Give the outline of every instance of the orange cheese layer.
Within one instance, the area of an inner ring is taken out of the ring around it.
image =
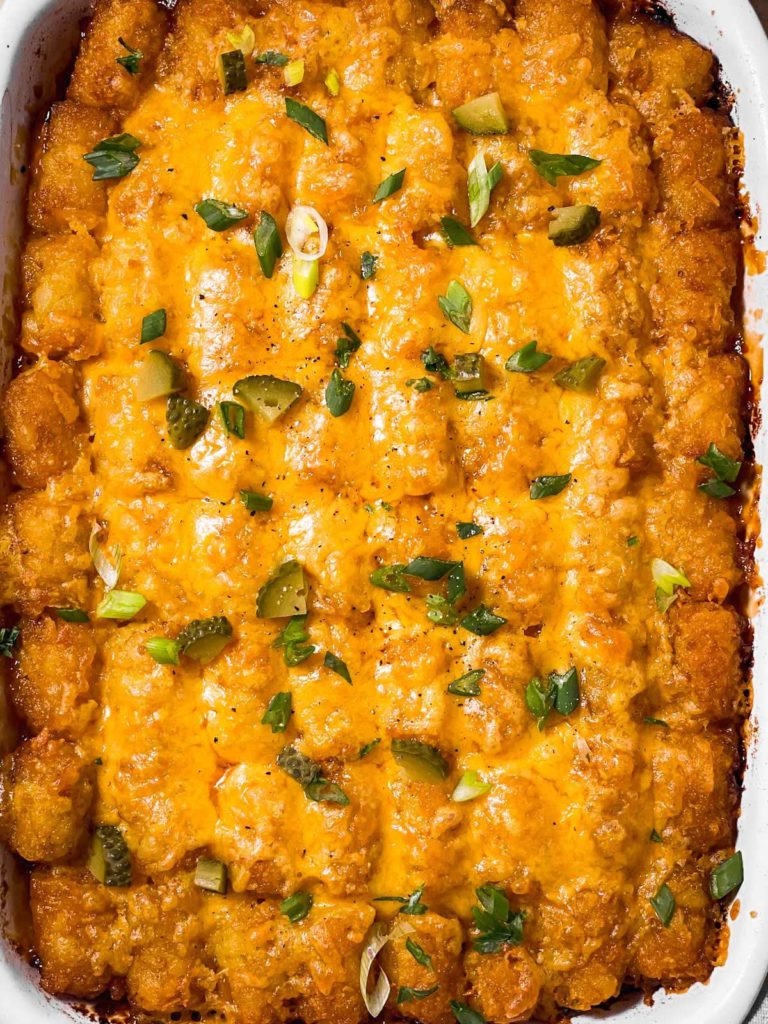
[[[383,953],[392,988],[388,1014],[448,1024],[451,998],[502,1024],[586,1009],[615,997],[624,984],[680,987],[706,978],[723,949],[708,874],[733,851],[740,720],[745,711],[741,621],[729,601],[742,580],[737,499],[718,500],[697,489],[713,473],[695,461],[712,444],[741,460],[745,379],[731,299],[740,260],[728,118],[711,108],[713,58],[689,39],[622,6],[608,21],[593,0],[518,0],[512,13],[488,2],[182,0],[170,17],[148,0],[99,0],[67,93],[44,125],[32,169],[19,372],[5,395],[6,454],[14,486],[0,509],[0,599],[22,617],[8,689],[27,737],[6,759],[0,801],[0,836],[31,862],[36,951],[50,992],[126,995],[139,1013],[218,1009],[234,1024],[365,1020],[356,972],[367,927],[398,908],[372,899],[423,890],[427,914],[407,917],[435,970],[419,965],[397,939]],[[407,595],[372,586],[372,571],[420,556],[463,562],[468,586],[458,617],[483,604],[506,622],[488,637],[428,620],[426,596],[446,586],[413,580]],[[163,348],[185,369],[187,394],[212,411],[205,433],[186,451],[169,444],[163,399],[139,401],[138,383],[150,348]],[[287,621],[256,617],[256,593],[286,559],[302,564],[309,584],[309,659],[290,668],[274,643]],[[271,426],[249,411],[244,440],[228,434],[217,407],[248,374],[268,374],[300,384],[302,398]],[[143,644],[216,614],[233,624],[233,640],[211,664],[157,665]],[[330,228],[314,295],[297,295],[284,222],[295,204],[314,206]],[[525,917],[522,942],[486,954],[472,950],[475,888],[494,882]],[[127,624],[93,616],[105,592],[87,551],[94,522],[123,554],[119,588],[143,594],[147,606]],[[442,216],[468,223],[467,167],[478,154],[504,171],[471,246],[449,246],[439,229]],[[119,825],[132,857],[131,888],[102,887],[84,866],[94,825]],[[450,362],[466,351],[483,355],[490,401],[463,401],[419,359],[431,345]],[[573,668],[579,673],[580,707],[538,725],[524,699],[529,680]],[[314,760],[350,799],[346,805],[312,801],[275,761],[287,743]],[[82,155],[121,131],[140,139],[138,166],[120,181],[94,182]],[[552,207],[595,205],[602,225],[586,243],[557,249],[547,236]],[[511,125],[507,134],[477,137],[459,128],[451,109],[496,90]],[[392,739],[415,739],[439,749],[450,767],[445,782],[416,781],[391,756]],[[332,417],[324,396],[345,322],[363,341],[343,375],[356,386],[349,412]],[[245,90],[224,96],[215,65],[248,25],[255,38]],[[592,156],[600,166],[551,185],[532,167],[529,150]],[[262,274],[252,236],[263,210],[276,219],[286,249],[270,280]],[[555,372],[590,355],[607,364],[595,390],[579,394],[557,386]],[[666,612],[655,602],[652,560],[665,559],[688,579]],[[472,297],[470,331],[462,334],[437,305],[453,279]],[[193,208],[206,197],[241,207],[248,218],[214,233]],[[191,883],[200,856],[227,864],[228,895],[205,893]],[[286,95],[309,106],[327,122],[328,146],[285,116]],[[305,61],[304,81],[287,88],[281,69],[252,59],[270,49]],[[534,373],[508,372],[504,362],[531,340],[552,359]],[[290,691],[294,713],[282,734],[261,723],[271,697]],[[315,895],[309,917],[291,925],[277,904],[299,889]],[[459,778],[471,769],[493,788],[469,803],[451,799]],[[534,478],[571,473],[562,494],[531,500]],[[166,335],[140,347],[142,317],[166,309]],[[482,668],[479,697],[448,694],[451,679]],[[136,76],[116,64],[121,38],[143,54]],[[272,511],[248,513],[240,489],[272,495]],[[665,924],[649,902],[666,884],[676,909]],[[405,168],[403,188],[373,204],[381,180]],[[396,1004],[399,987],[437,986],[434,995]],[[57,607],[87,608],[90,624],[61,622]],[[345,660],[351,684],[323,664],[326,650]],[[361,279],[362,253],[377,256],[375,276]],[[455,524],[473,521],[483,533],[462,541]],[[342,85],[334,97],[323,82],[333,68]],[[423,376],[434,386],[421,392],[406,383]]]

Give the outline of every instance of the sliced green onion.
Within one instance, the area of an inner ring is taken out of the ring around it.
[[[375,1018],[381,1013],[385,1006],[391,990],[390,982],[384,971],[380,967],[374,986],[369,990],[369,979],[378,954],[387,942],[396,939],[413,930],[411,925],[399,919],[391,928],[384,922],[374,922],[369,928],[364,940],[359,971],[359,988],[368,1013]]]
[[[448,363],[444,356],[435,350],[431,345],[430,347],[422,352],[420,356],[423,365],[427,372],[433,373],[447,380],[451,378],[452,373]]]
[[[513,911],[505,894],[498,885],[487,883],[477,888],[476,893],[480,906],[471,908],[478,934],[473,943],[473,950],[483,954],[490,954],[499,952],[509,945],[518,945],[522,942],[525,913],[521,911]]]
[[[439,985],[437,984],[427,989],[419,989],[407,986],[401,986],[398,991],[395,1004],[399,1005],[403,1003],[414,1001],[419,1001],[427,998],[435,993],[439,990]]]
[[[477,246],[478,242],[467,228],[453,217],[447,216],[441,218],[441,226],[442,232],[449,246]]]
[[[644,716],[643,720],[644,724],[649,725],[656,726],[668,729],[670,728],[669,724],[664,720],[656,717],[650,716]]]
[[[470,226],[475,228],[489,208],[491,193],[496,184],[501,180],[502,172],[501,166],[498,162],[493,165],[489,171],[486,167],[485,159],[483,153],[478,153],[471,162],[468,169],[468,197],[470,213]]]
[[[122,178],[129,174],[138,164],[140,159],[135,150],[143,144],[131,134],[124,133],[120,135],[105,139],[99,142],[90,153],[84,154],[83,158],[93,167],[94,171],[92,178],[95,181]]]
[[[358,351],[362,344],[360,337],[348,323],[343,322],[342,325],[344,336],[337,339],[336,344],[335,354],[338,365],[342,369],[348,368],[351,357],[354,353]]]
[[[146,599],[140,594],[135,592],[116,590],[111,590],[104,597],[97,607],[95,612],[96,618],[103,618],[121,620],[130,620],[146,605]]]
[[[294,59],[284,66],[283,71],[283,75],[286,86],[291,87],[298,85],[303,81],[305,72],[305,63],[303,59]]]
[[[262,210],[259,223],[254,233],[254,242],[262,272],[266,278],[271,279],[277,261],[283,253],[283,247],[275,219],[268,213]]]
[[[310,299],[318,287],[319,279],[319,261],[310,261],[294,256],[292,272],[293,285],[296,292],[301,298]]]
[[[452,1012],[458,1024],[487,1024],[483,1015],[472,1009],[466,1004],[456,1000],[451,1000],[449,1004]]]
[[[93,525],[89,540],[89,552],[95,568],[103,582],[107,591],[113,589],[119,581],[122,563],[122,554],[120,546],[116,545],[112,552],[112,562],[107,555],[99,542],[99,537],[105,528],[97,522]]]
[[[381,738],[379,737],[363,745],[359,750],[358,759],[362,760],[364,758],[376,748],[381,742]]]
[[[536,720],[539,730],[543,730],[546,719],[554,706],[557,693],[554,683],[550,680],[544,681],[538,677],[533,677],[525,689],[525,703],[528,710]]]
[[[727,896],[741,885],[744,877],[742,852],[738,851],[713,869],[710,875],[710,893],[713,899],[720,900]]]
[[[559,495],[571,481],[572,474],[566,474],[536,477],[531,483],[530,488],[530,496],[531,500],[539,500],[547,497]]]
[[[223,895],[227,890],[227,868],[221,861],[210,859],[200,859],[197,863],[194,879],[194,883],[196,887]]]
[[[698,489],[703,493],[713,498],[722,499],[733,496],[736,492],[734,488],[720,480],[712,479],[699,484]]]
[[[318,649],[313,645],[308,643],[309,635],[306,629],[307,614],[293,616],[274,641],[273,646],[278,649],[282,648],[285,663],[290,667],[294,667],[300,664],[313,654]]]
[[[445,317],[463,332],[468,334],[470,330],[470,325],[472,313],[472,301],[471,297],[459,280],[452,280],[449,284],[445,295],[438,296],[438,304]]]
[[[719,449],[716,444],[710,443],[705,454],[695,460],[714,472],[718,480],[728,483],[733,483],[737,478],[741,469],[742,462],[731,458]]]
[[[399,191],[402,187],[407,167],[393,173],[383,180],[379,185],[373,197],[373,203],[378,203]]]
[[[285,97],[286,116],[302,127],[312,136],[328,146],[328,141],[326,121],[308,106],[289,97]]]
[[[167,326],[167,316],[165,308],[160,308],[143,317],[141,329],[140,344],[148,343],[158,339],[165,334]]]
[[[651,569],[653,581],[658,589],[667,595],[672,595],[676,586],[688,588],[692,585],[684,574],[669,563],[659,558],[654,558],[652,562]]]
[[[406,940],[405,945],[406,949],[417,962],[429,970],[434,972],[434,966],[431,958],[419,944],[409,937]]]
[[[331,69],[327,74],[324,80],[324,83],[329,93],[335,97],[339,95],[341,86],[341,82],[339,74],[335,69]]]
[[[351,676],[348,668],[345,662],[340,658],[328,650],[324,657],[323,665],[342,677],[348,684],[352,684]]]
[[[227,33],[227,39],[231,46],[242,51],[244,54],[248,55],[252,53],[255,47],[256,41],[254,32],[250,24],[246,23],[240,32],[231,31]]]
[[[535,372],[551,360],[552,356],[547,353],[537,351],[537,341],[533,340],[517,350],[508,358],[505,364],[505,369],[510,372],[529,373]]]
[[[396,896],[381,896],[373,898],[373,902],[393,902],[401,905],[398,913],[408,916],[420,916],[425,914],[429,908],[421,899],[424,892],[424,886],[422,885],[406,897]]]
[[[459,538],[465,540],[483,534],[483,529],[477,524],[473,522],[457,522],[456,527]]]
[[[447,692],[459,696],[478,696],[482,692],[479,683],[485,674],[485,669],[476,669],[470,671],[455,679],[451,682],[447,688]]]
[[[286,55],[278,51],[268,50],[258,55],[253,59],[258,63],[278,67],[283,67],[289,63],[290,58]]]
[[[20,630],[18,626],[0,628],[0,655],[8,658],[12,657],[12,652],[20,636]]]
[[[266,710],[261,720],[261,724],[269,725],[273,733],[285,732],[292,712],[292,694],[289,692],[279,692],[270,699]]]
[[[74,623],[85,623],[90,621],[89,614],[84,610],[76,608],[55,608],[56,615],[64,621]]]
[[[460,625],[464,628],[478,636],[486,636],[491,634],[507,623],[506,619],[494,613],[484,605],[482,604],[461,619]]]
[[[368,280],[374,278],[376,271],[376,267],[379,257],[368,251],[364,251],[361,255],[360,275],[362,280]]]
[[[286,222],[286,235],[289,245],[296,256],[303,260],[312,261],[320,259],[326,253],[328,241],[328,228],[324,219],[315,208],[305,205],[295,205],[289,213]]]
[[[332,416],[339,417],[345,414],[349,409],[353,399],[355,388],[354,382],[345,379],[338,369],[334,369],[329,380],[325,393],[325,399],[327,407]]]
[[[132,47],[124,41],[123,37],[118,37],[118,42],[128,53],[124,56],[116,57],[116,62],[120,65],[132,76],[138,74],[140,67],[140,63],[144,56],[143,52]]]
[[[263,495],[253,491],[243,489],[239,492],[241,500],[248,511],[252,513],[263,511],[270,511],[273,505],[273,497]]]
[[[552,154],[534,149],[528,152],[530,162],[538,173],[551,185],[557,185],[557,179],[561,176],[578,176],[601,165],[601,160],[575,154],[567,155]]]
[[[551,672],[548,677],[550,682],[555,688],[556,695],[554,705],[556,710],[565,717],[571,714],[580,705],[580,694],[579,677],[576,668],[571,667],[563,673]]]
[[[664,882],[660,887],[655,895],[649,899],[649,901],[657,916],[665,928],[669,927],[676,908],[676,902],[673,894],[667,885]]]
[[[193,208],[211,230],[218,232],[224,231],[248,217],[248,212],[236,206],[214,199],[204,199],[195,204]]]
[[[406,386],[411,387],[417,392],[424,393],[432,389],[433,383],[427,378],[421,377],[423,378],[411,378],[405,381]]]
[[[154,637],[147,640],[144,645],[146,651],[157,663],[165,665],[179,665],[180,644],[175,640],[163,637]]]
[[[391,750],[394,759],[414,780],[433,783],[445,780],[449,773],[448,763],[440,751],[435,747],[414,739],[393,739],[391,743]]]
[[[313,894],[306,892],[298,891],[281,901],[279,907],[280,913],[287,917],[291,923],[297,923],[307,917],[313,905]]]
[[[245,439],[245,408],[238,403],[230,401],[223,401],[219,405],[221,419],[227,432],[241,439]]]
[[[554,382],[564,389],[576,392],[588,393],[594,390],[606,365],[605,359],[591,356],[579,360],[559,370],[553,377]]]
[[[639,543],[639,537],[633,535],[627,538],[627,547],[636,547]]]
[[[408,582],[405,578],[405,565],[401,564],[395,564],[393,565],[380,567],[371,573],[369,578],[371,583],[375,586],[396,593],[410,593],[410,586]]]
[[[467,770],[461,777],[452,794],[451,799],[455,802],[468,802],[486,794],[493,788],[493,784],[483,782],[476,770]]]

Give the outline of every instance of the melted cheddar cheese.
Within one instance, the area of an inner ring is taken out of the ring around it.
[[[741,462],[746,378],[732,299],[740,259],[729,122],[712,104],[712,55],[627,2],[602,7],[596,0],[393,0],[181,0],[171,15],[149,0],[98,0],[66,94],[43,124],[31,172],[18,371],[4,398],[5,448],[12,484],[0,508],[0,597],[20,630],[7,687],[23,731],[2,772],[0,835],[30,863],[34,945],[47,991],[91,998],[106,991],[152,1021],[179,1010],[209,1011],[233,1024],[356,1024],[369,1018],[357,981],[361,953],[374,920],[406,922],[425,962],[395,936],[378,958],[392,983],[385,1015],[436,1024],[552,1020],[614,999],[624,986],[681,988],[707,977],[725,948],[710,873],[733,854],[744,688],[741,620],[730,599],[743,580],[737,500],[700,490]],[[184,370],[184,395],[211,411],[205,431],[187,448],[172,446],[164,398],[138,398],[149,350],[162,348]],[[258,591],[287,560],[304,567],[309,655],[293,665],[276,642],[289,621],[256,615]],[[248,409],[243,439],[228,431],[218,409],[248,375],[269,375],[301,385],[301,398],[272,423]],[[295,205],[313,206],[330,230],[314,293],[298,294],[285,222]],[[226,616],[233,637],[211,662],[157,663],[145,645],[212,616]],[[470,245],[449,245],[439,227],[446,216],[468,226],[467,169],[479,155],[502,171]],[[131,856],[132,885],[106,886],[88,869],[90,836],[98,825],[117,826]],[[106,591],[88,551],[94,523],[107,559],[122,555],[119,589],[143,595],[147,605],[121,622],[97,613]],[[136,165],[121,177],[97,181],[83,156],[123,132],[138,140]],[[509,131],[480,136],[460,128],[452,110],[496,91]],[[595,206],[601,225],[580,244],[555,245],[549,235],[554,208]],[[332,416],[326,392],[348,329],[362,341],[340,373],[355,386],[349,411]],[[422,557],[464,568],[465,592],[447,601],[448,579],[427,581],[401,568]],[[275,220],[285,252],[265,277],[252,238],[266,213]],[[465,353],[482,355],[484,393],[462,401],[450,370]],[[591,157],[590,167],[547,180],[530,157],[531,151]],[[247,87],[224,95],[217,60],[243,44]],[[294,748],[321,778],[320,795],[277,766],[284,747]],[[587,357],[605,362],[591,388],[563,388],[557,374]],[[436,778],[424,780],[396,755],[403,740],[440,761]],[[239,208],[242,218],[215,231],[194,208],[207,198]],[[472,301],[468,324],[445,316],[438,301],[457,281]],[[327,145],[285,114],[288,96],[324,119]],[[200,858],[226,865],[226,895],[193,884]],[[303,81],[287,87],[282,66],[255,59],[268,51],[304,61]],[[292,714],[283,732],[262,722],[275,695],[290,694]],[[531,341],[550,359],[528,373],[504,366]],[[166,333],[140,346],[143,317],[164,308]],[[309,914],[292,922],[280,903],[297,892],[313,894]],[[471,915],[490,884],[498,898],[492,927]],[[272,496],[271,510],[248,511],[240,491]],[[401,188],[374,203],[381,182],[405,169]],[[449,693],[450,682],[473,671],[475,694]],[[483,786],[457,801],[464,773],[475,772]],[[697,462],[716,444],[725,472]],[[87,610],[89,622],[64,621],[60,608]],[[537,498],[534,480],[568,476]],[[564,679],[579,692],[552,705]],[[373,276],[360,274],[364,253],[376,257]],[[131,73],[121,41],[140,54]],[[374,585],[388,567],[395,589]]]

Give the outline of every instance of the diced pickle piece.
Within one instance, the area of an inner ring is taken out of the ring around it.
[[[221,894],[225,894],[227,890],[227,866],[220,861],[212,859],[202,859],[197,862],[194,880],[194,884],[201,889]]]
[[[176,449],[185,449],[191,446],[203,433],[207,425],[209,417],[209,410],[195,401],[180,395],[171,395],[168,400],[166,418],[168,436],[171,443]]]
[[[257,616],[264,618],[282,618],[305,614],[307,610],[307,589],[302,566],[294,560],[284,562],[261,588],[257,597]]]
[[[573,246],[584,242],[596,231],[600,224],[601,218],[599,210],[595,206],[585,205],[578,205],[554,209],[554,217],[549,226],[548,237],[558,247]]]
[[[466,394],[485,390],[484,377],[484,358],[478,353],[458,354],[454,360],[452,368],[456,394]]]
[[[98,825],[95,830],[92,840],[88,864],[89,870],[100,883],[112,887],[129,887],[132,879],[131,855],[121,831],[117,826],[107,825]]]
[[[234,395],[242,400],[250,410],[259,414],[271,424],[292,407],[302,393],[302,388],[298,384],[269,375],[252,375],[237,381],[233,388]]]
[[[437,748],[417,740],[409,739],[393,739],[391,745],[392,754],[396,762],[406,770],[409,775],[417,781],[430,782],[440,782],[447,778],[449,771],[449,766],[445,758]]]
[[[247,80],[245,60],[242,50],[237,49],[220,54],[218,58],[218,73],[225,96],[237,91],[244,91],[247,87]]]
[[[188,657],[203,664],[210,662],[225,648],[232,638],[232,627],[225,616],[215,616],[207,619],[191,621],[177,637],[177,642],[180,651]]]
[[[492,134],[503,134],[509,131],[509,124],[498,91],[474,99],[454,109],[453,115],[460,126],[473,134],[483,135]]]
[[[169,354],[161,350],[157,349],[149,352],[141,368],[139,380],[138,393],[139,400],[143,402],[173,394],[182,390],[184,386],[184,375],[181,368]]]

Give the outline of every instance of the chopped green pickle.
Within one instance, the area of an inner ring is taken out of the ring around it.
[[[184,396],[173,394],[168,398],[166,413],[166,419],[168,438],[174,448],[182,450],[192,446],[205,430],[209,419],[209,410],[199,403]]]
[[[252,375],[237,381],[233,388],[233,394],[242,400],[246,407],[263,417],[270,424],[274,422],[294,405],[302,393],[302,388],[298,384],[269,375]]]
[[[242,50],[236,49],[219,55],[217,63],[218,74],[225,96],[237,91],[244,91],[247,87],[247,80],[245,60]]]
[[[224,895],[227,890],[227,867],[222,862],[214,859],[200,859],[197,864],[193,883],[199,888]]]
[[[485,365],[483,356],[478,353],[457,354],[452,364],[455,391],[457,395],[467,394],[485,390]]]
[[[225,616],[215,616],[207,619],[191,621],[178,635],[176,639],[180,651],[188,657],[202,664],[206,664],[213,660],[227,645],[232,640],[232,627]]]
[[[471,133],[479,135],[496,134],[503,134],[509,132],[509,124],[498,92],[494,92],[476,98],[452,110],[454,117],[460,126]]]
[[[303,567],[294,559],[282,564],[261,588],[257,597],[257,616],[261,618],[282,618],[305,614],[307,610],[307,586],[305,581]]]
[[[138,390],[138,397],[140,401],[145,402],[179,392],[184,388],[185,380],[183,370],[169,354],[159,349],[152,349],[148,354],[140,370]]]
[[[440,782],[446,779],[449,773],[449,766],[443,754],[435,747],[417,740],[409,739],[392,739],[391,749],[394,759],[413,778],[418,781],[429,782]]]
[[[88,865],[91,874],[101,883],[110,887],[129,887],[132,879],[132,865],[130,852],[119,827],[110,825],[98,825],[95,830],[91,843]]]
[[[600,225],[601,217],[599,210],[593,206],[587,205],[577,205],[573,206],[553,209],[554,216],[549,226],[548,237],[557,247],[566,247],[581,244],[590,238]]]

